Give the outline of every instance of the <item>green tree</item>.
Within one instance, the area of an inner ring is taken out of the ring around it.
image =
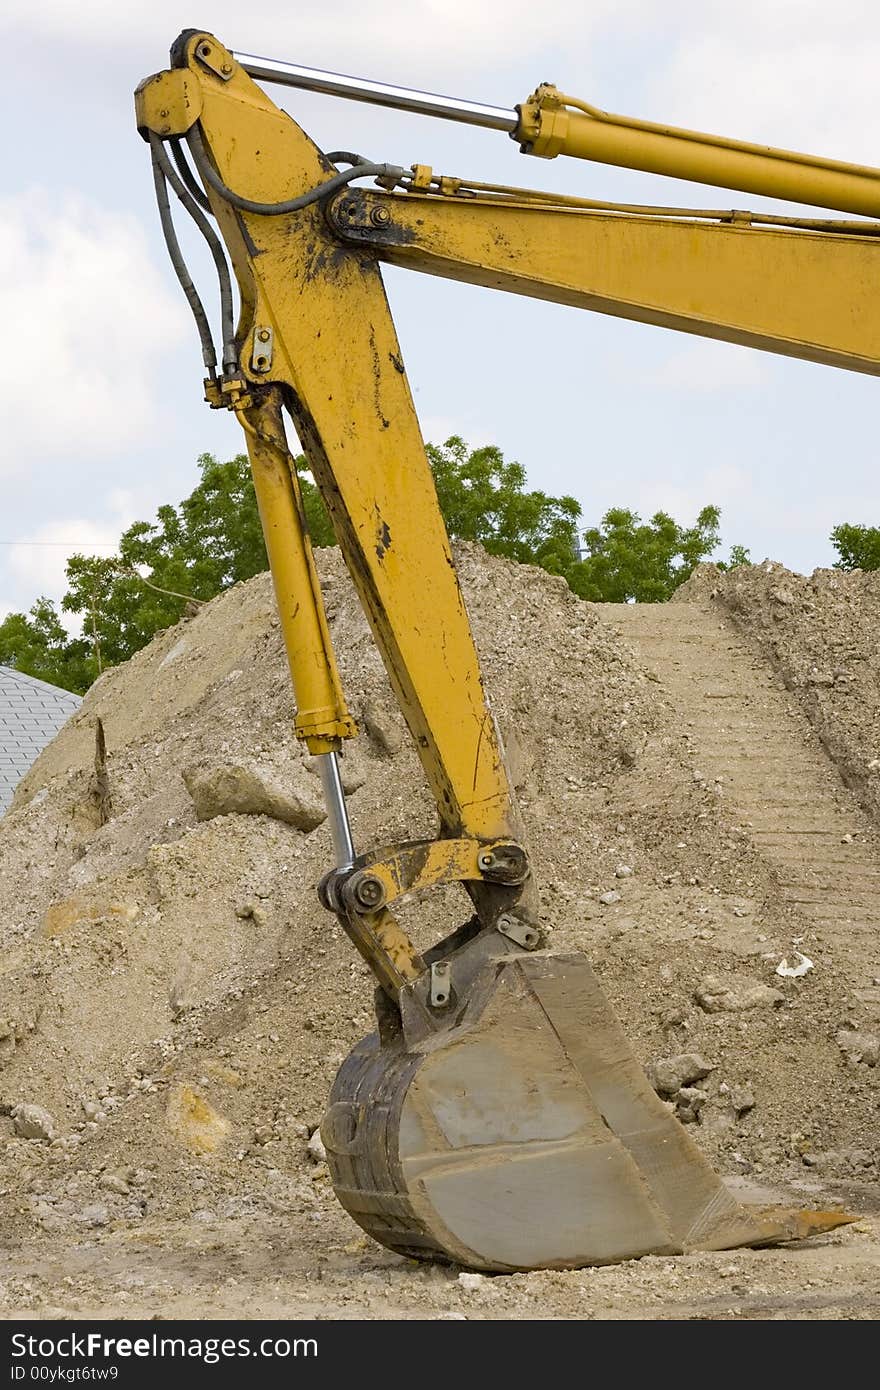
[[[67,563],[68,587],[61,610],[80,619],[81,636],[69,636],[53,603],[42,598],[28,614],[11,614],[0,627],[0,662],[82,693],[102,670],[127,659],[155,635],[219,592],[266,569],[267,561],[250,469],[245,454],[223,462],[206,453],[199,458],[200,480],[192,493],[177,506],[160,506],[154,522],[136,522],[122,535],[118,554],[107,559],[74,554]],[[527,487],[525,470],[493,445],[472,449],[456,435],[443,444],[426,446],[446,526],[453,539],[480,541],[490,553],[535,565],[565,577],[576,593],[596,601],[663,601],[718,544],[719,510],[706,506],[693,527],[684,528],[660,511],[647,523],[625,508],[608,511],[601,524],[584,532],[585,551],[578,551],[579,503],[571,496],[555,497]],[[301,458],[297,462],[307,523],[314,545],[333,545],[334,535],[329,516]],[[748,551],[734,545],[728,566],[748,562]]]
[[[0,663],[52,684],[79,692],[83,692],[95,677],[87,641],[71,639],[61,621],[54,602],[42,596],[27,613],[11,613],[0,625]]]
[[[588,529],[583,536],[586,553],[565,572],[570,585],[581,597],[598,602],[663,602],[690,576],[698,563],[709,555],[719,544],[720,510],[714,506],[706,506],[699,513],[694,526],[684,529],[666,512],[658,512],[647,522],[643,522],[638,514],[628,509],[611,509],[605,515],[600,526]]]
[[[440,508],[452,539],[479,541],[490,553],[540,566],[554,573],[566,573],[577,553],[577,525],[582,511],[573,496],[553,497],[541,491],[526,489],[526,470],[517,462],[506,462],[500,449],[490,445],[471,450],[459,436],[451,436],[442,446],[427,444],[427,453],[436,484]]]
[[[67,566],[69,589],[62,603],[64,610],[81,617],[84,633],[94,639],[96,660],[104,665],[121,662],[145,645],[156,632],[178,621],[192,605],[209,600],[224,589],[263,571],[268,565],[250,469],[246,454],[221,463],[211,454],[199,458],[201,481],[179,506],[160,506],[155,523],[136,522],[122,535],[118,556],[108,560],[73,556]],[[300,477],[304,508],[315,545],[333,544],[332,526],[314,484],[306,477]]]
[[[731,570],[743,566],[747,566],[751,564],[750,553],[749,549],[739,544],[735,544],[731,546],[729,557],[727,561],[717,562],[720,569],[725,570]]]
[[[869,571],[880,569],[880,528],[851,524],[840,524],[832,530],[830,538],[840,558],[834,562],[834,567],[846,571],[858,569]]]

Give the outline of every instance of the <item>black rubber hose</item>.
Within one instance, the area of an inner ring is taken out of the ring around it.
[[[369,162],[366,157],[347,151],[335,151],[328,153],[325,157],[332,163],[337,164],[342,163],[354,166],[360,166],[367,165]]]
[[[192,197],[205,212],[212,215],[210,204],[203,190],[199,185],[187,160],[182,147],[180,137],[169,140],[173,158],[178,170]]]
[[[239,210],[265,216],[281,215],[299,211],[322,199],[331,195],[355,179],[367,176],[371,176],[400,179],[406,172],[402,167],[385,164],[361,164],[332,176],[325,182],[294,198],[276,203],[262,203],[244,197],[235,193],[224,183],[211,164],[206,152],[197,126],[193,126],[186,137],[199,173],[205,181],[211,185],[219,195]]]
[[[202,348],[203,361],[210,376],[215,377],[217,360],[209,323],[200,298],[183,258],[173,223],[165,175],[154,146],[162,144],[152,133],[150,139],[154,182],[161,225],[171,261],[178,279],[190,305],[197,326]]]
[[[220,291],[223,370],[236,371],[238,362],[234,339],[234,315],[231,279],[224,249],[220,240],[171,164],[160,139],[151,132],[150,137],[151,149],[165,178],[170,183],[183,206],[193,219],[207,241],[217,272]]]

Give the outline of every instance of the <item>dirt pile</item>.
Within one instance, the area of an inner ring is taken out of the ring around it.
[[[29,773],[0,829],[0,1139],[4,1154],[0,1220],[20,1232],[138,1231],[170,1219],[217,1223],[274,1218],[298,1226],[304,1245],[360,1240],[335,1204],[313,1136],[335,1070],[352,1043],[372,1029],[372,987],[365,968],[314,893],[332,855],[316,775],[291,736],[293,706],[269,580],[264,575],[227,593],[96,683],[80,710]],[[805,1174],[804,1161],[830,1175],[865,1177],[876,1171],[876,1066],[837,1042],[840,1027],[863,1025],[851,1008],[850,981],[829,963],[806,978],[782,979],[773,972],[801,926],[771,871],[695,767],[678,712],[614,627],[551,576],[462,547],[456,555],[493,705],[509,749],[553,945],[587,951],[659,1089],[724,1171]],[[338,553],[321,552],[320,567],[343,681],[364,732],[343,759],[358,846],[433,832],[431,801]],[[419,940],[434,939],[468,914],[453,890],[420,905]],[[95,722],[105,727],[110,815],[94,787]]]
[[[806,713],[847,784],[855,790],[868,811],[880,825],[880,642],[880,572],[843,572],[833,569],[816,569],[809,578],[767,561],[722,572],[712,565],[702,566],[675,597],[682,602],[701,597],[723,607],[743,630],[762,648]]]

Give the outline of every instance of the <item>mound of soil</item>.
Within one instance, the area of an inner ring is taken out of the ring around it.
[[[707,597],[730,613],[739,628],[758,644],[800,703],[847,784],[856,791],[866,809],[880,825],[880,646],[877,635],[880,624],[880,572],[816,569],[809,578],[769,561],[722,572],[712,565],[702,566],[676,596],[682,602]]]
[[[320,1243],[323,1221],[339,1241],[360,1236],[335,1205],[314,1135],[333,1076],[349,1047],[372,1028],[372,980],[335,922],[318,904],[314,887],[333,859],[315,773],[292,736],[293,704],[269,579],[264,575],[232,589],[101,679],[22,783],[0,829],[0,1144],[4,1151],[0,1220],[19,1235],[134,1231],[172,1220],[297,1222]],[[583,949],[594,963],[641,1059],[712,1159],[727,1173],[804,1174],[804,1155],[833,1177],[876,1172],[876,1068],[842,1051],[835,1038],[849,1017],[849,983],[831,964],[806,979],[779,979],[773,969],[800,924],[771,871],[695,769],[677,709],[612,625],[552,576],[463,546],[456,557],[493,707],[508,748],[552,945]],[[851,712],[851,757],[865,761],[864,787],[870,787],[869,726],[878,729],[877,660],[859,634],[858,604],[878,603],[868,578],[802,581],[777,570],[708,578],[833,725],[838,707]],[[436,816],[419,767],[338,552],[324,551],[318,560],[343,681],[363,731],[343,761],[357,846],[433,833]],[[467,916],[464,895],[450,889],[420,902],[407,921],[425,944]],[[106,788],[94,777],[95,727],[100,718],[106,738]],[[771,597],[773,585],[795,595],[790,603]]]

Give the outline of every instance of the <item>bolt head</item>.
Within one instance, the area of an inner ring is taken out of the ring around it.
[[[381,905],[386,895],[384,885],[380,879],[372,875],[366,875],[354,887],[354,895],[361,906],[367,908],[375,908]]]

